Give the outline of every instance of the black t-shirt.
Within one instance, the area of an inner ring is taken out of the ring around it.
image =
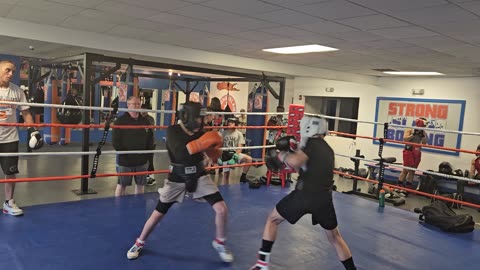
[[[154,143],[153,135],[153,131],[150,129],[135,128],[137,129],[113,129],[112,136],[112,144],[117,151],[147,150],[151,150]],[[147,163],[148,159],[148,154],[120,154],[118,157],[118,165],[128,167],[139,166]],[[150,125],[147,119],[141,115],[137,118],[132,118],[130,114],[126,112],[115,120],[115,125]]]
[[[204,131],[197,132],[191,136],[186,133],[179,124],[178,124],[167,127],[167,137],[166,144],[169,156],[171,163],[180,164],[186,166],[191,166],[199,164],[201,162],[203,162],[204,156],[202,152],[196,154],[190,155],[186,147],[187,143],[197,139],[203,135]],[[171,173],[168,175],[168,179],[174,181],[176,176]],[[177,183],[178,181],[181,179],[177,179]]]
[[[307,193],[321,193],[328,192],[332,189],[333,183],[334,157],[334,151],[323,138],[310,138],[307,143],[303,151],[309,158],[306,165],[306,170],[301,174],[304,181],[304,187],[303,191]]]

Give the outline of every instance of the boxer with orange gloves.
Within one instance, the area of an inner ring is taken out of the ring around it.
[[[233,255],[225,244],[226,236],[225,228],[227,221],[227,207],[217,187],[205,170],[205,154],[212,160],[217,160],[221,154],[220,148],[223,143],[223,139],[217,131],[203,131],[204,115],[205,115],[200,103],[192,102],[186,102],[178,112],[180,123],[168,127],[166,144],[170,161],[170,172],[163,188],[159,189],[160,197],[157,206],[145,224],[143,230],[133,246],[127,252],[127,259],[136,259],[139,255],[145,244],[147,238],[175,202],[182,202],[186,194],[190,192],[192,199],[203,199],[211,205],[215,212],[216,237],[212,242],[213,247],[218,253],[223,262],[233,262]]]

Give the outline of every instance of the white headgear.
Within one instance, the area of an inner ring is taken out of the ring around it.
[[[326,135],[328,134],[328,122],[323,118],[312,116],[304,115],[300,122],[300,133],[301,139],[300,146],[301,148],[305,147],[307,142],[309,138],[317,134]]]

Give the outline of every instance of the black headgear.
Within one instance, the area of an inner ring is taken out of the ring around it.
[[[238,126],[239,124],[239,119],[236,117],[231,117],[227,119],[227,125],[230,123],[235,123],[235,126]]]
[[[477,147],[476,151],[479,152],[480,152],[480,143]],[[477,153],[476,156],[479,157],[480,157],[480,153]]]
[[[448,162],[441,162],[439,165],[439,173],[448,174],[452,174],[453,172],[453,170],[451,164]]]
[[[179,119],[188,130],[192,132],[196,129],[203,129],[203,118],[205,115],[205,110],[203,109],[201,104],[197,102],[185,102],[187,103],[183,103],[181,108],[178,112]],[[200,122],[199,124],[196,120],[199,117],[200,117],[202,118]]]

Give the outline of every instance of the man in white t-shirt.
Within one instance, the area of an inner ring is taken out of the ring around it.
[[[234,127],[238,126],[239,122],[238,118],[234,117],[235,118],[228,118],[226,124],[227,128],[225,128],[222,134],[223,136],[224,143],[223,147],[243,147],[245,144],[245,140],[242,133]],[[223,165],[230,165],[246,163],[252,163],[252,157],[242,153],[242,149],[237,149],[235,150],[224,150],[221,158]],[[240,180],[243,183],[247,182],[246,175],[250,167],[251,166],[244,166]],[[231,168],[223,168],[224,176],[224,183],[228,183]]]
[[[0,101],[21,102],[27,102],[25,95],[21,88],[11,82],[16,69],[15,64],[9,60],[0,60]],[[0,153],[9,153],[18,152],[19,139],[17,126],[0,126]],[[34,123],[31,113],[28,106],[21,106],[6,104],[0,104],[0,123],[17,123],[16,109],[20,110],[25,123],[30,124]],[[3,213],[18,216],[24,213],[16,204],[13,198],[15,186],[15,183],[4,183],[5,201],[3,205]],[[16,178],[16,174],[18,174],[18,156],[10,156],[6,157],[0,157],[0,165],[7,180]],[[43,140],[38,131],[33,128],[29,128],[29,146],[35,150],[40,148],[43,144]]]

